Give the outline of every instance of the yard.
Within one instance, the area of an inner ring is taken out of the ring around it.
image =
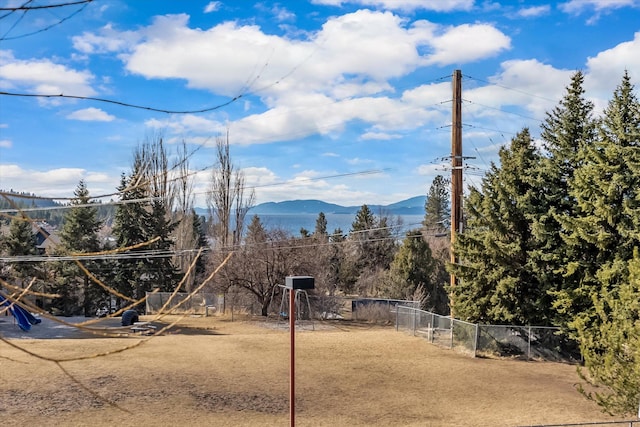
[[[10,339],[12,343],[39,355],[61,359],[112,352],[108,355],[57,364],[39,359],[0,341],[0,416],[4,426],[46,425],[137,426],[180,425],[253,426],[283,426],[289,424],[289,335],[287,330],[259,320],[231,320],[224,318],[187,317],[164,336],[113,338]],[[296,425],[303,426],[513,426],[548,423],[582,422],[611,419],[574,389],[579,380],[575,366],[557,363],[473,358],[431,345],[424,340],[384,327],[362,322],[317,322],[314,332],[308,327],[296,333]],[[0,324],[2,336],[13,326],[6,321]],[[146,339],[146,343],[124,351],[118,350]]]

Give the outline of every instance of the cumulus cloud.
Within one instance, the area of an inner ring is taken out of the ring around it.
[[[115,120],[115,116],[111,115],[100,109],[91,107],[85,109],[77,110],[67,115],[66,118],[74,120],[87,121],[94,121],[109,122]]]
[[[334,132],[340,132],[349,121],[360,119],[372,127],[364,132],[365,139],[375,135],[395,135],[398,130],[407,129],[442,120],[442,113],[433,104],[450,98],[449,88],[443,96],[439,86],[422,88],[420,94],[405,93],[398,99],[390,82],[429,64],[447,65],[464,63],[492,56],[510,47],[510,39],[490,24],[470,24],[448,27],[422,20],[411,23],[390,12],[361,10],[328,19],[318,31],[293,39],[267,34],[255,25],[242,25],[237,22],[224,22],[207,29],[190,28],[188,14],[157,16],[151,25],[139,30],[140,41],[132,44],[120,56],[128,71],[151,79],[183,79],[189,87],[203,89],[228,97],[242,95],[255,105],[257,96],[267,110],[249,115],[229,124],[213,115],[206,117],[186,117],[163,120],[154,119],[147,122],[148,127],[170,129],[178,135],[189,131],[215,135],[230,126],[234,133],[234,143],[249,144],[303,138],[312,134],[329,135]]]
[[[47,59],[21,59],[15,58],[12,51],[0,51],[0,86],[17,88],[34,93],[49,94],[71,94],[81,96],[88,96],[95,95],[95,91],[90,85],[94,77],[91,72],[84,70],[75,70]]]
[[[95,196],[113,191],[119,183],[119,176],[111,176],[102,172],[94,172],[79,168],[57,168],[45,170],[26,169],[16,164],[0,164],[0,180],[6,188],[12,188],[17,191],[28,191],[40,195],[54,198],[73,197],[74,190],[81,179],[87,183],[91,194]]]
[[[429,64],[445,65],[466,63],[493,56],[502,51],[510,48],[510,38],[494,27],[487,24],[462,24],[462,25],[450,28],[441,35],[435,38],[432,42],[434,53],[428,57],[426,62]]]
[[[640,31],[634,34],[633,40],[621,43],[611,48],[598,53],[596,56],[588,58],[585,82],[588,92],[601,99],[597,104],[600,109],[606,104],[605,100],[610,99],[615,87],[621,82],[623,70],[628,70],[632,83],[637,86],[640,85]]]
[[[7,139],[0,139],[0,148],[11,148],[12,146],[13,145],[11,140]]]

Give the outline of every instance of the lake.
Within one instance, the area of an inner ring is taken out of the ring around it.
[[[299,236],[300,230],[303,227],[311,233],[315,230],[316,221],[319,215],[315,214],[258,214],[259,218],[266,229],[281,228],[290,232],[295,236]],[[347,235],[355,218],[355,214],[325,214],[327,222],[327,232],[332,233],[335,229],[340,228]],[[402,233],[410,229],[419,228],[424,217],[423,215],[398,215],[392,217],[402,219],[402,224],[401,229]],[[246,226],[250,223],[252,215],[246,219]]]

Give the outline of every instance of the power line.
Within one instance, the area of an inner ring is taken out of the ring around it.
[[[69,2],[55,4],[35,6],[25,6],[29,3],[34,0],[31,0],[20,6],[14,7],[0,7],[0,11],[11,11],[26,10],[24,11],[35,10],[47,9],[58,8],[82,4],[89,3],[93,2],[95,0],[81,0]]]
[[[139,105],[125,102],[103,98],[73,95],[55,94],[33,94],[12,92],[0,91],[0,96],[30,97],[37,98],[61,98],[93,101],[113,104],[125,107],[169,114],[194,114],[214,111],[229,105],[247,94],[240,94],[221,104],[200,109],[188,110],[172,110]]]
[[[52,24],[38,30],[29,33],[25,33],[17,36],[10,37],[6,37],[9,32],[15,27],[16,22],[11,28],[0,40],[1,41],[13,40],[22,38],[44,32],[63,23],[78,14],[82,12],[88,5],[92,0],[85,0],[84,2],[80,2],[77,4],[83,4],[80,8],[67,16]],[[17,21],[19,22],[24,16],[30,9],[24,9],[23,16]],[[43,6],[39,8],[45,8]]]

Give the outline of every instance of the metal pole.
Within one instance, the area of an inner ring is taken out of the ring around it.
[[[295,427],[295,290],[290,288],[289,303],[290,345],[290,391],[289,395],[290,401],[290,426]]]

